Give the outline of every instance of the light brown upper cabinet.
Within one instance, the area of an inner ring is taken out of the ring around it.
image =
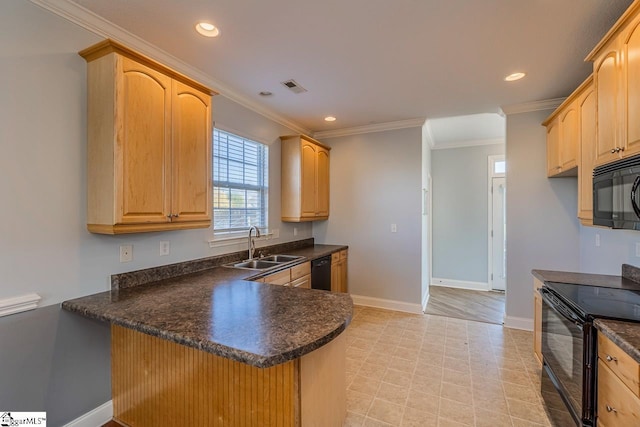
[[[593,61],[597,111],[596,166],[640,153],[640,122],[636,119],[640,113],[640,28],[640,2],[634,2],[588,56],[587,60]]]
[[[106,40],[80,52],[88,64],[88,201],[87,228],[94,233],[113,234],[209,227],[211,223],[211,96],[215,94],[212,90],[111,40]]]
[[[303,135],[281,136],[282,145],[281,208],[281,220],[287,222],[295,222],[321,220],[329,219],[329,152],[330,148],[311,138]]]
[[[596,97],[593,80],[593,76],[589,76],[543,123],[547,128],[547,148],[548,168],[547,172],[549,177],[578,176],[578,216],[584,225],[592,225],[592,177],[596,153]]]
[[[578,178],[578,217],[583,225],[593,225],[593,169],[595,165],[596,149],[596,97],[592,75],[575,91],[578,93],[577,100],[579,115],[579,155]]]
[[[575,99],[569,98],[543,123],[547,128],[547,177],[566,176],[574,176],[577,174],[578,134],[578,108]]]

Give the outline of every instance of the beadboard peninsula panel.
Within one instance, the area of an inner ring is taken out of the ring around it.
[[[192,425],[222,426],[275,425],[284,427],[299,425],[299,393],[298,360],[262,369],[137,332],[133,330],[112,325],[112,390],[114,409],[114,419],[131,426]]]

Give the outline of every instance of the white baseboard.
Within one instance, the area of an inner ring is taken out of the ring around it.
[[[406,302],[391,300],[365,296],[351,295],[355,305],[366,306],[391,310],[418,314],[422,314],[423,312],[421,304],[408,303]]]
[[[503,326],[508,328],[519,329],[529,331],[533,331],[534,321],[530,318],[524,318],[520,317],[508,316],[505,314]]]
[[[110,400],[77,418],[64,426],[65,427],[98,427],[104,425],[112,419],[113,415],[113,402]]]
[[[432,278],[431,286],[438,286],[454,288],[472,290],[478,290],[487,291],[491,290],[489,284],[485,282],[481,282],[463,281],[450,279],[436,278]]]

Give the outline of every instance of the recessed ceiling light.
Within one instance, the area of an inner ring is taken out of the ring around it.
[[[504,80],[509,82],[519,80],[525,77],[526,75],[526,73],[522,72],[515,72],[505,77]]]
[[[216,37],[220,34],[220,30],[217,27],[210,23],[204,22],[199,22],[195,27],[196,31],[200,34],[207,37]]]
[[[330,116],[328,116],[324,118],[325,121],[330,122],[336,121],[336,117]]]
[[[264,97],[271,96],[272,94],[272,92],[268,91],[263,91],[259,92],[259,95]]]

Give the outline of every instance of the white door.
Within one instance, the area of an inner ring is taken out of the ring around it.
[[[492,219],[491,242],[492,253],[491,286],[493,290],[506,290],[506,234],[505,209],[506,185],[504,177],[494,177],[492,180]]]

